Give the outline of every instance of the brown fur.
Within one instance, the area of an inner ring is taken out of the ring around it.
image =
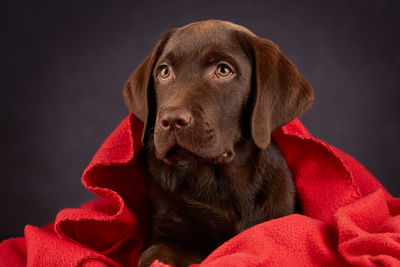
[[[146,175],[151,203],[151,239],[140,260],[140,266],[149,266],[156,258],[173,266],[185,266],[198,262],[229,238],[256,224],[293,213],[295,209],[295,190],[288,167],[276,144],[271,138],[271,132],[300,115],[313,101],[313,90],[306,80],[272,42],[258,37],[245,28],[228,22],[212,20],[191,24],[165,33],[150,56],[145,59],[128,80],[124,88],[126,102],[135,115],[145,122],[143,137],[145,146],[140,155],[140,163]],[[229,65],[234,73],[230,78],[222,79],[214,74],[221,62]],[[168,64],[172,75],[166,80],[159,79],[159,69]]]

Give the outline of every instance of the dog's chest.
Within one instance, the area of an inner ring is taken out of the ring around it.
[[[186,177],[182,177],[182,173],[176,173],[167,177],[152,177],[151,197],[153,205],[153,223],[157,233],[164,232],[174,236],[173,232],[176,230],[176,235],[180,236],[182,232],[190,232],[190,236],[209,236],[219,244],[240,232],[244,229],[248,228],[253,216],[249,212],[248,206],[252,206],[251,194],[247,193],[243,185],[235,185],[231,178],[223,175],[213,168],[204,167],[206,168],[195,168],[196,173],[186,173]],[[171,180],[175,180],[173,188],[171,188]],[[165,175],[165,173],[155,173],[158,175]],[[237,187],[243,187],[238,192]]]
[[[152,205],[152,242],[170,240],[197,247],[204,253],[214,249],[221,244],[240,232],[254,225],[267,220],[292,213],[293,193],[290,174],[282,158],[278,163],[266,157],[264,152],[264,157],[258,158],[254,156],[251,162],[245,162],[224,168],[209,164],[187,163],[172,167],[166,166],[153,158],[149,156],[147,175],[147,181],[149,182],[150,198]]]

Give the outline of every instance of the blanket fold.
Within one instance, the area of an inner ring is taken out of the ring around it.
[[[273,132],[273,136],[286,160],[292,174],[303,210],[303,215],[296,214],[261,223],[239,234],[223,244],[208,256],[202,263],[194,266],[347,266],[400,266],[400,199],[393,198],[363,166],[347,154],[313,137],[297,119]],[[0,266],[136,266],[140,257],[140,252],[148,234],[146,189],[143,177],[137,162],[141,145],[142,122],[130,113],[106,140],[95,155],[82,176],[82,184],[99,198],[74,209],[64,209],[57,214],[55,222],[42,228],[26,225],[24,238],[14,238],[0,242]],[[156,261],[153,266],[167,266]]]

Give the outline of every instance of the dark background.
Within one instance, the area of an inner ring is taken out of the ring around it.
[[[122,86],[130,74],[153,48],[159,37],[165,30],[195,21],[212,18],[229,20],[247,27],[260,36],[273,40],[307,78],[315,90],[316,101],[313,107],[302,119],[313,135],[334,145],[354,156],[372,172],[393,195],[400,197],[400,156],[400,120],[399,116],[400,78],[400,1],[393,0],[349,1],[225,1],[145,1],[139,4],[132,1],[86,1],[2,1],[1,62],[1,153],[0,204],[1,202],[0,239],[22,235],[25,224],[41,225],[54,219],[57,212],[64,207],[75,207],[94,197],[79,184],[82,172],[102,142],[128,113],[122,98]]]

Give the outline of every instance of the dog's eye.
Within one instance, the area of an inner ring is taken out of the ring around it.
[[[159,72],[159,78],[163,80],[164,80],[168,79],[171,73],[170,68],[167,66],[162,66]]]
[[[232,69],[227,65],[225,64],[222,64],[218,65],[216,72],[217,77],[222,78],[229,78],[233,73]]]

